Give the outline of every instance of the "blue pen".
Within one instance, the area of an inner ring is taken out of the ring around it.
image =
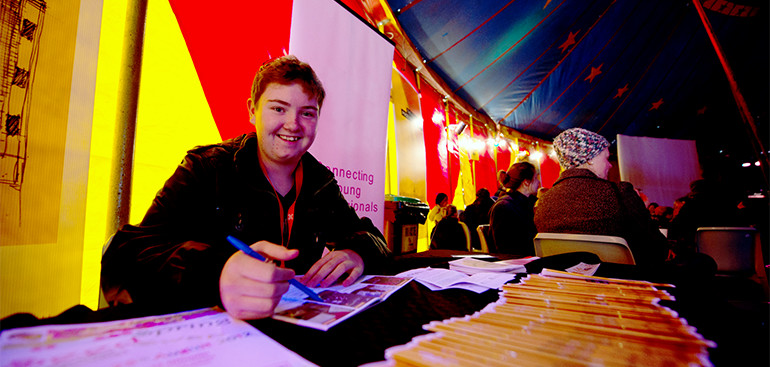
[[[243,242],[233,236],[229,235],[227,239],[230,243],[241,251],[250,256],[258,260],[263,261],[267,259],[255,251]],[[316,301],[323,302],[323,301],[315,292],[299,282],[293,278],[289,280],[289,284],[293,285],[308,295],[312,299]]]

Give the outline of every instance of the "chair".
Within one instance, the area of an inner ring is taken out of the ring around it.
[[[698,252],[708,255],[716,261],[717,265],[717,272],[725,274],[740,274],[753,275],[756,271],[757,229],[749,227],[699,227],[696,232],[696,243]]]
[[[477,231],[480,242],[481,248],[480,252],[487,253],[489,253],[489,249],[487,239],[487,235],[489,232],[490,225],[488,224],[482,224],[477,226],[476,231]]]
[[[462,227],[465,234],[466,244],[467,251],[472,251],[471,237],[469,228],[466,223],[462,222],[463,221],[458,221],[458,222],[461,226]]]
[[[614,236],[582,234],[560,233],[538,233],[534,239],[534,243],[536,256],[541,257],[572,252],[588,252],[596,254],[604,262],[636,265],[632,252],[623,238]]]

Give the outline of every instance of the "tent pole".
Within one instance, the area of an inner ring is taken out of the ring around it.
[[[695,7],[714,48],[718,58],[724,70],[729,82],[731,90],[736,101],[742,120],[749,130],[752,135],[752,146],[758,161],[759,161],[766,188],[768,185],[768,158],[765,150],[759,137],[754,119],[749,110],[746,102],[738,87],[734,74],[728,63],[721,46],[713,31],[712,27],[699,0],[693,0]]]
[[[121,226],[129,222],[133,162],[136,122],[142,61],[143,43],[146,14],[148,0],[128,1],[126,16],[126,21],[124,34],[120,76],[118,85],[116,121],[112,158],[108,205],[108,219],[107,236],[114,234]]]

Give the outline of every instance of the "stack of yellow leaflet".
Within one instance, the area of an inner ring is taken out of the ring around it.
[[[674,300],[670,293],[657,288],[674,286],[638,281],[582,276],[547,269],[539,275],[529,275],[519,283],[505,285],[499,301],[471,316],[433,322],[423,328],[434,333],[415,338],[408,344],[391,348],[385,354],[394,366],[586,366],[655,366],[668,365],[711,366],[707,349],[717,346],[712,341],[706,340],[673,311],[658,304],[658,300]]]

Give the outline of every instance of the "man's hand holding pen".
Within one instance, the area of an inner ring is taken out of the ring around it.
[[[281,297],[289,288],[289,280],[295,276],[294,270],[287,268],[282,268],[270,262],[261,261],[241,251],[237,251],[229,258],[222,271],[219,284],[221,301],[225,309],[234,317],[241,319],[257,319],[271,316]],[[259,241],[249,247],[258,253],[264,254],[266,258],[281,261],[286,261],[296,258],[299,254],[298,250],[289,250],[282,246],[265,241]]]

